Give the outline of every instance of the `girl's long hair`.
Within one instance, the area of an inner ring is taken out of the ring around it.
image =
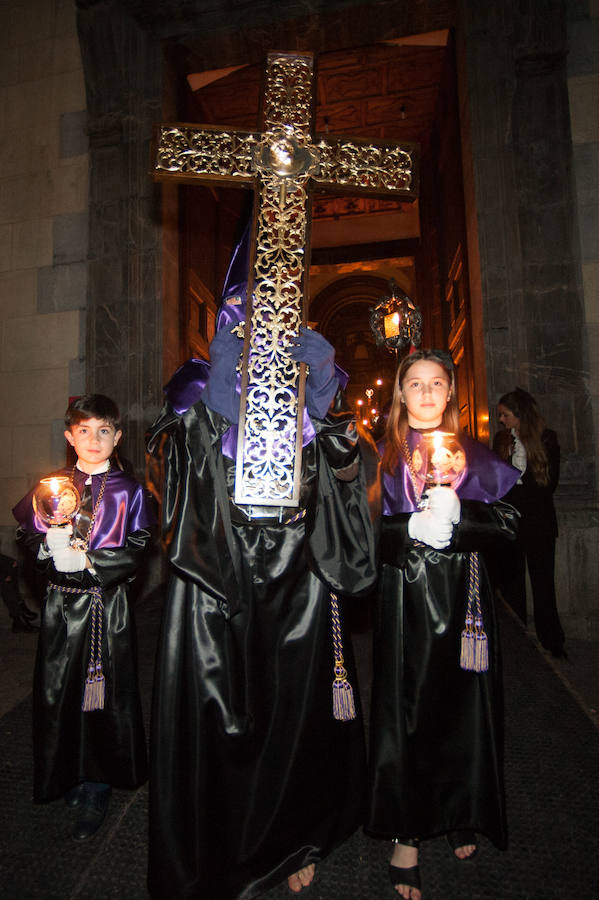
[[[394,386],[391,408],[388,417],[384,441],[384,450],[382,458],[382,468],[384,472],[391,474],[395,471],[399,459],[403,452],[402,446],[409,429],[407,405],[401,401],[401,386],[405,380],[409,370],[414,363],[423,360],[438,363],[444,370],[448,378],[450,387],[450,398],[444,411],[440,427],[446,432],[457,433],[459,429],[459,420],[458,407],[455,388],[455,379],[453,363],[449,354],[442,350],[430,349],[414,350],[414,352],[402,360],[398,368]]]
[[[506,393],[499,399],[498,404],[506,407],[520,420],[519,436],[526,451],[527,457],[527,468],[536,483],[541,486],[549,485],[550,478],[548,458],[542,440],[542,434],[546,427],[546,424],[538,409],[536,402],[531,394],[517,386],[513,391]],[[507,458],[510,454],[505,452],[501,453]],[[498,445],[501,452],[502,445]]]

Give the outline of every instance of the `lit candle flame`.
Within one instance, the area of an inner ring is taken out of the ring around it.
[[[59,482],[57,478],[51,478],[50,483],[50,488],[52,495],[56,496],[59,492]]]
[[[441,467],[444,454],[439,451],[444,451],[444,439],[445,435],[439,431],[434,431],[432,435],[433,449],[434,447],[431,457],[431,462],[435,469]]]
[[[384,325],[385,337],[391,337],[399,335],[400,327],[400,315],[397,311],[384,317]]]

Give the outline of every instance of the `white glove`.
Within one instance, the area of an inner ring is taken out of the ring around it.
[[[436,549],[443,549],[450,545],[453,529],[453,525],[449,519],[436,517],[429,509],[419,512],[413,513],[408,521],[408,533],[411,538],[426,544]]]
[[[69,547],[57,550],[53,554],[54,565],[57,571],[65,573],[69,573],[81,571],[86,569],[87,557],[84,551],[79,550]]]
[[[53,526],[49,528],[46,534],[45,541],[46,548],[52,553],[59,550],[69,547],[72,533],[72,525],[70,524],[63,526]]]
[[[461,517],[461,506],[459,498],[454,490],[449,487],[438,486],[431,489],[427,492],[428,500],[428,507],[436,517],[448,519],[454,524],[458,524]]]

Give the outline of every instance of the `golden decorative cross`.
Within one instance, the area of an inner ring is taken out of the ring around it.
[[[264,130],[259,134],[215,127],[175,124],[161,125],[154,167],[154,177],[194,182],[200,180],[237,186],[253,185],[256,196],[244,344],[235,494],[237,504],[296,507],[299,503],[305,374],[305,365],[295,363],[286,351],[303,321],[303,288],[308,250],[309,187],[311,182],[344,190],[403,196],[410,200],[416,197],[415,145],[386,145],[339,138],[319,137],[313,142],[310,132],[312,121],[314,67],[312,54],[272,53],[268,55],[264,107]]]

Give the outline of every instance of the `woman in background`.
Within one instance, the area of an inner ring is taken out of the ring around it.
[[[504,598],[526,625],[526,591],[525,568],[527,564],[532,588],[535,629],[541,645],[556,658],[565,657],[564,634],[557,609],[554,578],[555,544],[558,531],[553,495],[559,479],[560,461],[560,449],[555,431],[547,428],[534,399],[528,392],[518,387],[500,398],[497,408],[498,418],[503,427],[495,436],[493,447],[499,455],[520,470],[521,476],[506,498],[520,513],[521,518],[517,541],[502,557],[498,568],[500,577],[499,584]]]

